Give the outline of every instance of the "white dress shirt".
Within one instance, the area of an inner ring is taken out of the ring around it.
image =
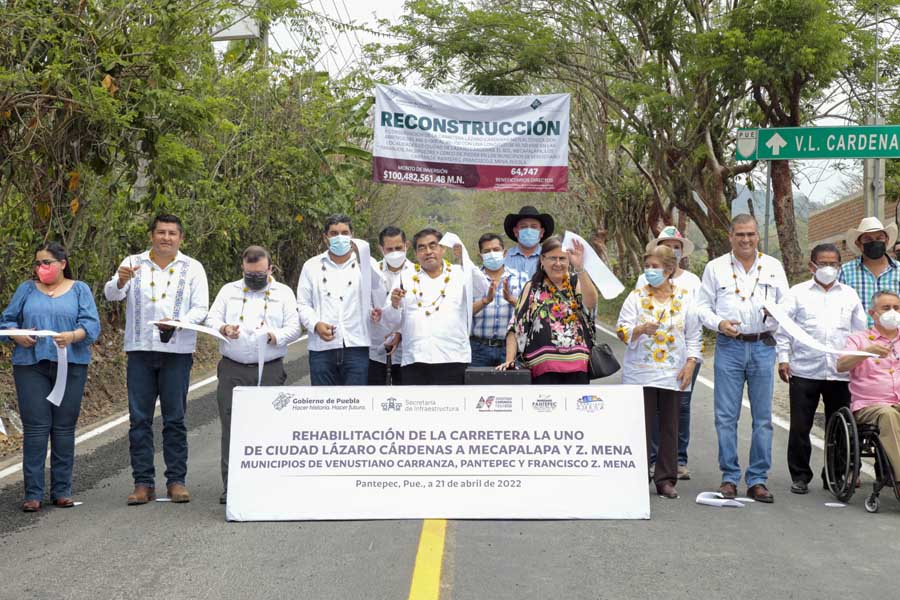
[[[384,313],[385,326],[401,330],[402,366],[417,363],[439,364],[444,363],[471,363],[469,336],[471,323],[466,321],[470,311],[465,304],[473,301],[466,298],[465,279],[462,265],[451,265],[448,273],[446,264],[438,277],[432,278],[424,270],[407,272],[402,275],[403,288],[406,292],[399,309],[394,309],[388,297]],[[468,276],[473,278],[473,296],[479,298],[486,294],[487,286],[477,268],[470,266]],[[443,289],[446,295],[439,303],[436,310],[432,303],[438,299]]]
[[[240,336],[227,343],[220,340],[219,349],[222,355],[232,360],[246,365],[258,363],[258,336],[271,331],[276,339],[276,344],[265,343],[264,363],[286,356],[288,344],[298,339],[301,332],[296,300],[293,290],[278,281],[270,280],[268,287],[258,291],[249,290],[242,279],[224,285],[217,295],[207,317],[207,325],[219,331],[225,325],[238,325],[240,330]]]
[[[406,272],[411,278],[413,271],[412,262],[405,260],[399,271],[392,271],[384,261],[376,261],[372,258],[373,268],[381,276],[388,303],[391,291],[400,285],[401,276]],[[370,359],[383,364],[386,363],[386,353],[384,342],[387,336],[397,330],[387,328],[383,322],[373,323],[371,327],[371,342],[369,354]],[[392,356],[392,364],[402,365],[402,345],[397,347]],[[382,302],[376,306],[381,307]]]
[[[757,334],[775,330],[778,326],[774,319],[764,317],[763,310],[764,301],[770,300],[781,304],[789,287],[787,279],[781,263],[771,256],[758,253],[750,269],[746,271],[738,259],[730,253],[710,261],[704,270],[697,305],[702,324],[716,332],[721,321],[739,321],[738,331],[742,334]]]
[[[161,342],[159,329],[153,325],[148,325],[148,321],[167,319],[178,320],[193,324],[201,324],[205,320],[209,306],[207,278],[203,266],[196,260],[178,252],[173,262],[162,269],[151,260],[149,250],[139,255],[126,257],[119,267],[139,267],[132,278],[122,288],[118,288],[118,275],[116,274],[105,284],[104,293],[107,300],[112,301],[126,300],[126,310],[125,351],[153,351],[184,354],[193,354],[196,344],[197,332],[190,330],[176,330],[168,343]]]
[[[323,351],[348,347],[370,347],[371,308],[382,306],[386,295],[380,275],[368,264],[367,268],[371,269],[371,297],[364,300],[358,261],[355,255],[340,264],[333,262],[327,251],[306,261],[302,269],[298,284],[297,299],[301,324],[309,331],[309,351]],[[317,322],[323,322],[336,326],[335,338],[327,343],[314,331]]]
[[[672,283],[678,287],[686,290],[694,295],[695,301],[699,294],[701,286],[701,280],[692,272],[682,269],[682,274],[672,279]],[[636,290],[643,288],[648,284],[645,276],[642,272],[635,285]]]
[[[789,317],[814,338],[830,348],[843,349],[850,334],[867,329],[868,325],[867,315],[856,291],[851,287],[836,281],[827,291],[814,278],[791,287],[787,294],[783,306]],[[779,328],[776,334],[778,363],[789,363],[792,376],[818,380],[849,381],[849,373],[838,373],[835,367],[838,356],[813,350],[796,341]]]
[[[696,309],[696,297],[688,289],[675,286],[672,295],[665,303],[661,303],[650,295],[646,285],[632,291],[623,303],[617,325],[617,333],[627,344],[622,367],[622,383],[646,386],[679,391],[690,391],[691,387],[681,390],[677,377],[690,357],[701,360],[702,328]],[[633,336],[633,329],[646,323],[658,323],[659,327],[653,335]]]

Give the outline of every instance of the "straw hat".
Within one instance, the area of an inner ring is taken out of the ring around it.
[[[682,256],[687,257],[694,251],[695,247],[693,242],[682,235],[680,231],[674,226],[666,226],[660,233],[658,237],[647,244],[645,249],[647,253],[651,252],[658,246],[659,242],[666,240],[675,240],[681,242],[683,247]]]
[[[886,245],[887,250],[889,253],[897,238],[898,230],[896,223],[893,223],[885,227],[877,217],[865,217],[861,221],[858,227],[849,229],[846,236],[846,245],[857,255],[862,254],[856,243],[859,237],[865,233],[883,231],[887,234],[888,238]]]

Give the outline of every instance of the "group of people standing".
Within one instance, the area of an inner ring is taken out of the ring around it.
[[[185,412],[197,333],[187,325],[206,325],[221,334],[217,396],[221,425],[222,503],[226,503],[232,398],[236,386],[281,385],[287,380],[283,362],[288,346],[307,329],[311,385],[461,385],[468,366],[529,369],[534,384],[587,384],[598,289],[585,270],[585,246],[554,236],[554,218],[528,205],[505,218],[504,231],[514,245],[506,249],[504,236],[487,232],[477,240],[481,267],[473,263],[457,237],[427,227],[410,238],[399,227],[387,227],[377,236],[381,260],[371,258],[368,244],[353,237],[352,221],[346,214],[329,216],[321,228],[326,251],[304,262],[296,292],[274,278],[272,259],[265,247],[249,246],[241,255],[241,277],[223,286],[210,307],[204,266],[180,252],[185,230],[176,215],[158,215],[149,226],[150,250],[125,258],[103,289],[107,301],[126,301],[124,338],[130,422],[129,439],[134,487],[127,504],[142,505],[157,498],[152,424],[157,397],[162,412],[166,494],[173,503],[191,501],[186,485],[188,448]],[[758,251],[758,226],[752,215],[738,215],[730,226],[731,252],[707,263],[702,279],[682,268],[695,246],[674,227],[667,227],[646,246],[643,274],[622,305],[616,334],[626,344],[622,382],[642,386],[651,476],[661,497],[677,498],[676,481],[689,478],[688,455],[692,388],[702,361],[702,327],[716,332],[714,406],[722,495],[732,499],[743,476],[749,497],[770,504],[774,499],[766,484],[772,460],[772,401],[776,356],[779,376],[790,382],[791,422],[788,457],[793,493],[806,493],[811,479],[809,433],[820,396],[828,414],[851,403],[859,421],[879,423],[888,457],[900,469],[900,373],[898,348],[900,321],[900,266],[885,254],[896,240],[896,228],[868,218],[848,234],[848,244],[862,256],[842,266],[839,248],[827,243],[812,249],[809,280],[790,288],[780,262]],[[65,248],[51,242],[35,252],[34,277],[21,284],[0,319],[0,329],[52,330],[53,336],[12,336],[14,376],[24,430],[24,511],[40,511],[44,495],[44,457],[51,441],[51,503],[71,507],[74,434],[93,344],[101,330],[90,287],[73,279]],[[815,352],[792,339],[765,308],[771,300],[817,340],[829,347],[862,349],[878,356],[875,360]],[[746,384],[753,423],[749,463],[742,474],[737,449],[737,428]],[[45,401],[55,383],[58,347],[69,351],[65,394],[58,406]]]

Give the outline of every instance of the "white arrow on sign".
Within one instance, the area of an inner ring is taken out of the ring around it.
[[[773,156],[779,156],[781,148],[787,145],[787,141],[781,136],[776,132],[765,144],[772,152]]]

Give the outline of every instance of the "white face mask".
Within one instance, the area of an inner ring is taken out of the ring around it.
[[[892,309],[880,315],[879,322],[882,326],[888,329],[896,329],[900,328],[900,313]]]
[[[815,274],[815,279],[824,286],[828,286],[836,280],[838,273],[837,268],[830,266],[823,267],[817,267]]]
[[[406,253],[402,251],[393,251],[395,252],[390,252],[384,255],[384,259],[387,264],[392,268],[396,269],[402,266],[406,259]]]

